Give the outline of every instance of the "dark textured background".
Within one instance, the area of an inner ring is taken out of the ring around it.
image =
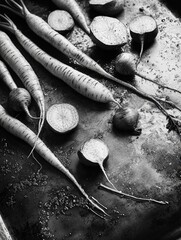
[[[167,132],[165,117],[153,106],[127,91],[118,85],[80,67],[57,51],[31,32],[23,21],[7,11],[0,9],[1,13],[5,12],[10,15],[22,31],[50,54],[84,72],[88,73],[105,84],[114,94],[115,98],[135,108],[140,108],[142,133],[139,137],[122,135],[113,130],[111,122],[116,106],[96,103],[81,96],[65,84],[51,75],[38,64],[25,52],[12,35],[8,33],[12,40],[32,65],[40,80],[46,98],[46,108],[55,103],[70,103],[76,107],[80,116],[80,123],[76,130],[65,136],[54,134],[45,123],[41,137],[60,160],[75,176],[90,196],[91,194],[107,206],[111,219],[103,220],[97,217],[85,208],[84,200],[78,191],[67,178],[35,154],[36,158],[42,165],[42,170],[38,173],[39,165],[32,157],[27,158],[30,148],[27,144],[12,136],[1,128],[0,133],[0,211],[15,239],[20,240],[102,240],[173,239],[177,239],[180,235],[181,229],[180,196],[181,192],[180,185],[181,172],[180,163],[180,141],[175,134]],[[179,1],[137,0],[126,0],[124,12],[118,18],[128,26],[130,20],[141,13],[150,14],[156,19],[159,29],[158,35],[152,46],[145,50],[142,60],[137,71],[156,77],[173,87],[180,88],[181,48],[180,50],[181,32]],[[106,183],[104,176],[99,169],[93,169],[82,166],[79,162],[77,152],[83,142],[91,137],[98,137],[106,142],[110,150],[110,155],[105,167],[110,178],[119,189],[130,194],[134,194],[141,197],[147,197],[170,201],[168,206],[163,206],[150,203],[143,203],[116,196],[98,189],[99,182]],[[107,52],[96,47],[91,40],[77,25],[73,32],[67,35],[71,42],[83,51],[90,55],[108,71],[114,75],[114,61],[119,52],[129,50],[138,53],[138,48],[131,48],[129,43],[117,52]],[[164,91],[136,76],[134,84],[146,92],[162,97],[167,96],[178,105],[180,104],[180,95],[169,91]],[[57,8],[48,0],[26,0],[25,2],[30,11],[42,17],[46,20],[48,13]],[[88,1],[79,1],[90,23],[95,15],[88,6]],[[1,82],[0,93],[0,103],[5,105],[9,90]],[[31,128],[36,131],[37,127],[36,122],[30,122],[22,115],[17,116]],[[35,103],[33,102],[31,108],[32,113],[38,113]],[[22,86],[18,78],[12,73],[18,85]],[[180,114],[176,111],[169,110],[171,114]]]

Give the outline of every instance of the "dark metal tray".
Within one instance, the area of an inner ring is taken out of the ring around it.
[[[31,64],[39,77],[45,96],[47,108],[55,103],[70,103],[76,107],[80,116],[80,122],[76,130],[65,136],[56,134],[45,124],[41,137],[44,141],[66,167],[72,172],[88,194],[95,197],[108,208],[111,218],[106,220],[98,218],[91,212],[83,207],[83,198],[71,182],[62,174],[48,164],[35,153],[35,157],[42,165],[42,170],[38,172],[39,166],[33,157],[27,158],[30,148],[27,144],[8,133],[0,127],[0,211],[14,239],[23,240],[94,240],[98,239],[103,240],[177,239],[180,235],[181,217],[181,194],[180,185],[181,181],[180,154],[180,141],[177,135],[172,132],[168,133],[165,117],[151,104],[127,91],[118,85],[82,68],[75,63],[65,57],[31,32],[23,21],[6,10],[0,9],[0,11],[10,14],[20,29],[41,47],[60,60],[94,77],[106,85],[114,94],[116,98],[136,108],[141,108],[141,122],[142,132],[140,136],[133,136],[118,134],[112,127],[111,121],[115,110],[115,105],[103,105],[84,98],[62,82],[51,75],[31,58],[21,47],[12,35],[9,36]],[[153,77],[160,77],[164,83],[181,90],[180,72],[181,66],[181,32],[180,13],[177,7],[180,1],[136,0],[125,0],[125,11],[118,18],[126,25],[141,12],[152,15],[158,23],[159,32],[154,44],[145,51],[138,70]],[[105,167],[110,178],[120,190],[137,196],[169,201],[168,205],[160,205],[149,202],[139,202],[123,197],[116,196],[97,188],[100,183],[106,183],[104,176],[99,169],[94,169],[82,166],[77,157],[77,151],[84,141],[92,137],[97,137],[105,141],[110,150],[110,155]],[[83,51],[90,55],[108,71],[114,75],[114,61],[118,53],[132,46],[128,45],[116,52],[106,52],[95,46],[91,40],[77,25],[73,32],[67,35],[70,41]],[[135,81],[136,86],[150,94],[155,94],[160,97],[167,97],[181,107],[180,95],[169,91],[160,89],[136,76]],[[24,1],[30,11],[42,17],[46,20],[48,13],[57,8],[50,1],[36,0]],[[5,104],[8,94],[8,89],[1,83],[0,92],[0,103]],[[88,1],[79,1],[90,21],[95,14],[88,8]],[[17,117],[30,126],[33,130],[37,129],[36,123],[28,122],[22,114]],[[12,73],[20,87],[20,80]],[[31,110],[37,112],[34,102]],[[170,109],[170,113],[178,114]]]

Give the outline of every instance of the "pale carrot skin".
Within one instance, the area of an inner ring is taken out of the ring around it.
[[[16,37],[19,42],[28,53],[51,73],[55,76],[62,80],[71,87],[79,93],[92,100],[104,103],[112,102],[116,102],[117,103],[114,99],[112,93],[108,90],[109,89],[96,80],[87,75],[82,73],[63,63],[52,57],[45,52],[41,49],[23,34],[10,19],[6,17],[7,22],[8,20],[9,26],[6,26],[6,29],[8,29],[13,33],[14,33]]]
[[[78,62],[83,66],[98,73],[103,76],[113,81],[119,83],[123,87],[140,97],[151,102],[155,104],[158,109],[166,116],[169,122],[169,130],[175,130],[179,135],[180,133],[176,121],[167,112],[158,101],[154,97],[139,90],[130,84],[123,81],[115,77],[108,73],[98,64],[91,58],[77,48],[72,44],[64,37],[55,31],[41,18],[29,12],[22,0],[20,0],[22,7],[13,0],[5,0],[11,6],[5,6],[0,3],[0,6],[5,7],[10,10],[25,18],[26,21],[31,30],[48,42],[68,57],[72,58]],[[12,7],[14,4],[15,8]]]
[[[12,134],[17,137],[21,139],[27,143],[32,147],[36,146],[35,147],[36,152],[45,160],[60,171],[67,177],[71,180],[73,184],[77,187],[82,194],[89,202],[95,208],[100,211],[104,214],[107,215],[105,211],[89,198],[89,197],[84,190],[77,181],[74,176],[70,173],[68,169],[66,169],[56,156],[53,153],[44,143],[40,138],[37,138],[36,134],[30,129],[25,125],[17,119],[9,115],[3,107],[4,106],[0,105],[0,126],[4,128],[4,129]]]
[[[32,31],[39,36],[49,43],[61,52],[67,56],[75,60],[80,64],[85,67],[93,71],[98,73],[103,76],[113,81],[118,83],[123,87],[142,98],[154,103],[161,111],[162,106],[151,96],[135,88],[134,86],[119,79],[106,72],[100,65],[91,58],[76,47],[69,41],[63,36],[52,29],[43,19],[36,15],[29,12],[29,11],[24,4],[22,0],[20,0],[22,5],[23,6],[21,6],[12,0],[7,0],[7,2],[10,6],[7,6],[0,4],[0,6],[2,6],[25,18],[26,22]],[[14,9],[12,6],[13,5],[17,6]]]
[[[17,88],[17,86],[12,77],[9,71],[4,63],[0,60],[0,77],[8,87],[10,90],[11,92],[12,90]]]
[[[75,0],[52,0],[52,1],[55,5],[61,9],[63,9],[69,12],[72,16],[79,24],[86,33],[90,34],[90,30],[85,17],[81,8]]]
[[[45,117],[45,105],[44,96],[37,76],[31,66],[28,62],[12,42],[11,40],[5,32],[0,31],[0,54],[1,56],[19,77],[27,90],[29,91],[31,95],[37,103],[39,107],[40,111],[40,119],[38,131],[37,137],[40,133],[44,123]]]
[[[13,240],[11,236],[5,223],[3,220],[2,216],[0,214],[0,239],[3,240]]]

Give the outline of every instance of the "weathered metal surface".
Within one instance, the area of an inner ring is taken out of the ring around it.
[[[80,123],[76,130],[65,136],[56,134],[45,124],[41,137],[60,160],[74,175],[90,196],[96,197],[100,202],[106,206],[111,217],[103,221],[85,208],[84,200],[72,183],[63,175],[35,154],[36,158],[42,166],[42,170],[38,172],[40,166],[32,157],[27,158],[30,148],[27,144],[12,136],[1,128],[0,133],[0,210],[10,229],[14,239],[23,240],[55,240],[97,240],[108,240],[164,239],[168,236],[175,238],[179,235],[179,227],[181,220],[180,205],[180,180],[181,176],[180,159],[180,142],[176,134],[168,132],[166,128],[166,119],[153,105],[138,98],[118,85],[103,78],[76,65],[31,32],[23,21],[11,14],[11,16],[23,32],[48,52],[59,59],[87,73],[106,84],[113,93],[116,98],[136,108],[140,108],[142,133],[140,136],[126,136],[116,132],[112,127],[111,121],[115,110],[115,106],[96,103],[81,96],[65,84],[51,75],[38,64],[20,47],[15,38],[11,35],[12,40],[30,62],[38,75],[45,95],[46,103],[46,108],[55,103],[70,103],[76,107],[80,116]],[[170,86],[181,89],[180,73],[181,65],[181,51],[180,47],[181,37],[181,26],[178,11],[172,7],[176,6],[168,3],[168,7],[157,0],[125,0],[125,11],[118,17],[127,26],[131,19],[143,12],[152,15],[158,23],[159,33],[153,45],[146,49],[138,69],[139,71],[152,77],[157,77]],[[120,190],[137,196],[169,201],[169,205],[164,206],[151,203],[138,202],[122,197],[114,196],[97,188],[100,182],[107,184],[101,170],[84,167],[80,164],[77,155],[77,151],[84,141],[92,137],[98,137],[105,141],[110,150],[110,155],[105,168],[111,180]],[[89,37],[77,26],[72,33],[68,36],[71,42],[98,61],[108,71],[114,74],[114,59],[120,51],[112,53],[103,51],[96,47]],[[162,97],[168,96],[171,100],[180,105],[180,95],[169,91],[164,91],[137,77],[135,81],[138,87],[147,92]],[[28,1],[24,1],[32,12],[46,19],[48,13],[57,8],[49,1]],[[90,21],[95,14],[88,7],[88,1],[79,1]],[[5,104],[8,94],[8,89],[1,83],[0,94],[0,103]],[[21,114],[19,118],[34,130],[38,127],[35,122],[28,122]],[[31,110],[35,113],[37,109],[33,102]],[[122,50],[131,49],[128,43]],[[21,85],[17,77],[13,74],[17,84]],[[180,115],[179,111],[173,113]],[[136,48],[131,50],[137,52]],[[9,13],[0,9],[3,12]]]

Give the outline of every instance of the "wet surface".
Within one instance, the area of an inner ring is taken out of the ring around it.
[[[20,46],[12,35],[9,35],[16,45],[30,62],[39,77],[45,96],[47,108],[56,103],[69,103],[77,108],[80,119],[78,127],[72,132],[67,135],[62,136],[51,131],[46,122],[42,133],[41,138],[60,160],[73,174],[89,195],[94,197],[107,207],[107,211],[111,217],[104,220],[96,216],[90,211],[86,201],[70,181],[61,173],[35,154],[36,162],[33,157],[27,158],[31,147],[0,128],[0,211],[15,239],[22,240],[104,240],[169,239],[176,239],[179,235],[179,227],[181,222],[180,197],[181,192],[180,141],[176,134],[166,129],[167,120],[154,105],[147,102],[128,92],[117,84],[104,79],[96,74],[82,68],[73,61],[68,59],[58,52],[32,33],[20,19],[11,14],[13,19],[22,31],[50,54],[84,72],[88,73],[106,85],[112,92],[117,100],[123,103],[139,109],[141,117],[140,124],[142,131],[141,136],[134,136],[124,135],[115,131],[112,126],[112,117],[116,109],[115,105],[105,105],[94,102],[81,96],[65,84],[51,75],[32,59]],[[153,45],[145,49],[142,60],[137,70],[177,89],[181,89],[180,73],[181,65],[181,51],[180,47],[181,37],[181,28],[179,13],[175,7],[168,2],[146,0],[125,0],[125,10],[118,17],[127,27],[132,18],[142,13],[150,14],[157,20],[159,32]],[[97,137],[101,139],[108,145],[110,152],[109,158],[105,165],[106,171],[110,179],[121,191],[141,197],[153,198],[160,200],[168,201],[169,205],[160,205],[149,202],[141,202],[113,195],[98,188],[100,183],[107,184],[102,172],[98,169],[83,166],[78,160],[77,151],[83,143],[91,137]],[[119,51],[110,53],[102,50],[95,46],[91,40],[77,25],[73,32],[67,35],[70,41],[83,51],[90,55],[103,66],[103,68],[115,75],[114,64],[115,57],[122,51],[130,50],[136,54],[140,51],[129,43]],[[167,97],[179,106],[180,102],[180,95],[167,90],[161,89],[152,84],[145,81],[139,77],[135,77],[134,85],[146,92],[163,98]],[[32,12],[46,19],[49,12],[56,8],[47,0],[31,1],[24,1]],[[0,94],[0,103],[5,105],[9,90],[1,83]],[[95,14],[87,7],[87,1],[80,2],[90,21]],[[17,116],[32,129],[36,131],[37,127],[36,122],[30,122],[22,115]],[[168,109],[169,113],[179,117],[181,115],[177,110]],[[31,113],[37,113],[36,103],[32,102]],[[13,73],[14,78],[20,87],[21,83]],[[38,161],[42,166],[41,170]]]

